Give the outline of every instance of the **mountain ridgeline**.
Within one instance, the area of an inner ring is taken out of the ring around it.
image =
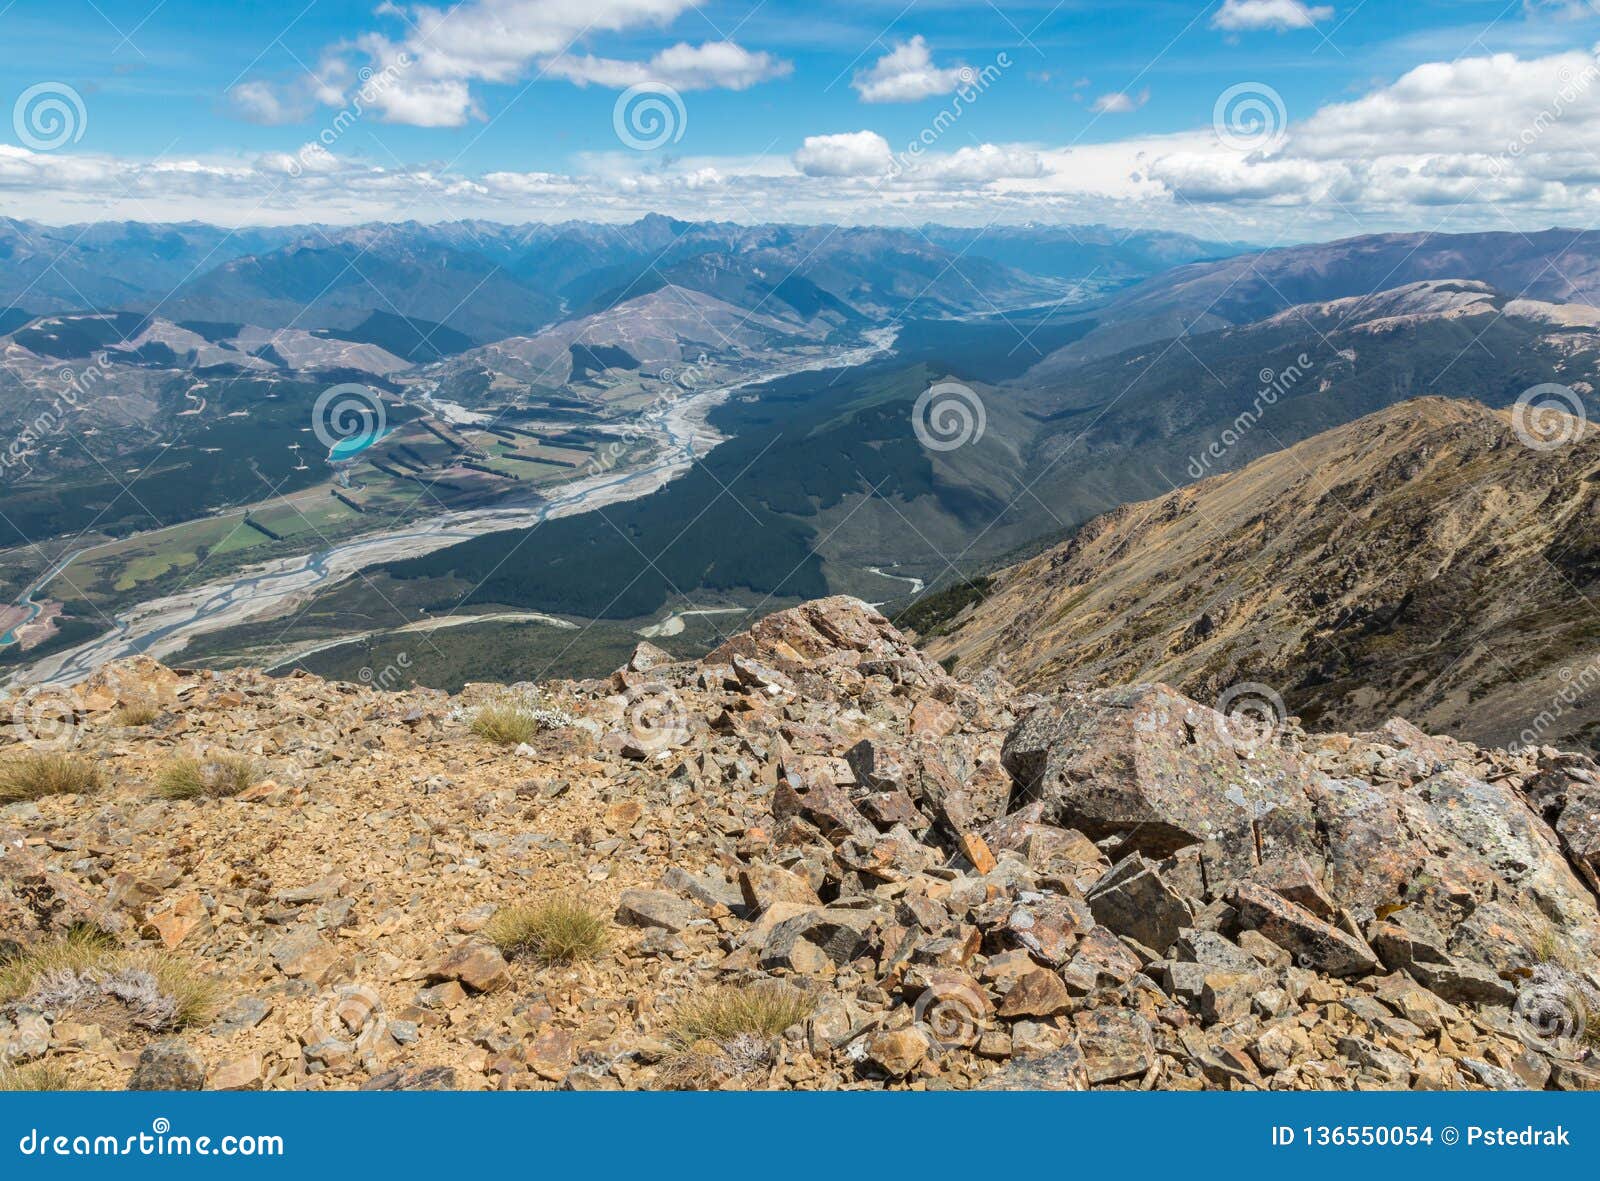
[[[1433,397],[1404,402],[1156,500],[1127,505],[1082,527],[1069,542],[991,574],[972,603],[953,602],[947,615],[922,620],[929,653],[971,674],[995,664],[1022,685],[1045,690],[1068,681],[1167,681],[1208,702],[1240,684],[1266,685],[1311,727],[1333,729],[1378,726],[1395,714],[1442,731],[1500,744],[1594,747],[1600,739],[1600,673],[1594,665],[1600,618],[1600,433],[1575,417],[1558,420],[1559,446],[1533,447],[1522,416],[1466,401]]]

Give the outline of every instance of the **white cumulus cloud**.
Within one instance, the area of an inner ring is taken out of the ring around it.
[[[1249,124],[1213,126],[1202,102],[1189,130],[1124,136],[1099,143],[981,142],[963,133],[889,139],[871,129],[809,136],[791,155],[713,155],[646,161],[636,152],[578,153],[569,173],[492,171],[482,177],[348,154],[357,140],[295,136],[266,156],[143,160],[83,152],[39,152],[0,143],[0,202],[15,215],[58,221],[97,217],[199,219],[241,224],[383,220],[412,216],[413,207],[438,217],[631,219],[646,211],[737,220],[984,224],[992,220],[1099,221],[1183,229],[1210,238],[1309,239],[1393,229],[1523,229],[1592,224],[1600,199],[1600,66],[1592,51],[1495,54],[1422,64],[1360,94],[1305,112],[1266,102],[1262,137]],[[466,80],[420,76],[396,102],[411,120],[446,119],[473,100]],[[319,88],[339,76],[319,67]],[[273,119],[274,107],[261,105],[256,116]]]
[[[1325,105],[1257,149],[1219,141],[1153,158],[1145,173],[1185,202],[1224,205],[1279,205],[1314,210],[1331,201],[1364,216],[1417,220],[1436,207],[1477,207],[1509,219],[1518,213],[1545,222],[1580,216],[1600,202],[1600,165],[1592,146],[1600,140],[1600,61],[1593,52],[1576,51],[1523,59],[1509,53],[1424,64],[1354,100]]]
[[[457,127],[485,115],[475,89],[482,84],[505,84],[541,76],[621,88],[643,81],[662,82],[682,90],[715,88],[741,89],[791,72],[788,63],[728,41],[673,45],[646,62],[572,54],[573,44],[588,36],[663,27],[694,6],[694,0],[466,0],[449,8],[423,4],[401,5],[384,0],[374,12],[396,23],[393,31],[370,30],[329,47],[323,55],[316,80],[277,84],[256,77],[236,85],[230,97],[238,113],[259,122],[282,122],[302,118],[308,95],[324,106],[344,106],[356,88],[357,66],[385,79],[381,89],[367,91],[363,104],[385,121],[428,127]]]
[[[1234,32],[1270,29],[1281,31],[1310,28],[1333,15],[1333,8],[1329,6],[1310,7],[1301,0],[1226,0],[1210,21],[1212,27]]]
[[[1044,175],[1044,165],[1038,151],[1017,146],[986,143],[976,146],[963,147],[945,156],[925,157],[915,166],[912,175],[928,177],[943,182],[985,183],[1005,179],[1035,178]]]
[[[752,52],[729,40],[694,45],[679,43],[642,62],[587,56],[564,55],[550,60],[544,65],[545,76],[565,78],[583,87],[591,83],[620,90],[641,83],[662,83],[680,91],[711,89],[743,90],[759,83],[790,74],[793,66],[765,52]]]
[[[279,125],[302,121],[310,113],[311,106],[299,91],[282,87],[276,87],[264,80],[257,79],[240,82],[228,92],[228,97],[235,111],[247,121],[264,125]]]
[[[1525,60],[1508,53],[1420,65],[1393,82],[1353,101],[1326,105],[1308,118],[1294,136],[1301,153],[1321,157],[1360,157],[1401,153],[1507,151],[1526,136],[1531,142],[1517,149],[1517,154],[1542,154],[1560,147],[1593,148],[1600,133],[1600,67],[1593,52],[1574,51]]]
[[[884,175],[892,164],[891,150],[883,136],[871,131],[864,131],[807,137],[793,156],[794,165],[805,175],[815,177],[855,177]]]
[[[897,103],[912,102],[953,91],[972,76],[971,69],[962,66],[936,67],[924,37],[917,35],[893,48],[870,68],[857,74],[851,84],[863,101],[871,103]]]

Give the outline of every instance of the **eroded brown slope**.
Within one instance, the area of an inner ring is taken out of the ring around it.
[[[1231,685],[1251,680],[1273,686],[1306,720],[1339,728],[1378,724],[1396,712],[1432,729],[1492,742],[1584,743],[1600,715],[1600,671],[1600,599],[1594,588],[1599,550],[1600,440],[1592,430],[1550,451],[1530,448],[1514,432],[1511,415],[1466,402],[1429,398],[1408,402],[1270,455],[1243,469],[1098,518],[1066,544],[1000,573],[994,595],[927,645],[936,658],[956,657],[963,672],[1000,662],[1021,685],[1044,689],[1072,679],[1118,682],[1159,678],[1210,702]]]

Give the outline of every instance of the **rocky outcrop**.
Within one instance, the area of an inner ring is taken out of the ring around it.
[[[1046,818],[1096,839],[1113,838],[1119,848],[1162,856],[1197,846],[1207,847],[1219,873],[1231,875],[1271,857],[1312,845],[1315,821],[1309,795],[1311,773],[1294,754],[1277,746],[1237,738],[1229,721],[1162,685],[1066,695],[1033,711],[1007,736],[1001,760],[1017,785],[1016,796],[1043,800]]]
[[[0,808],[0,900],[17,958],[91,926],[127,954],[164,954],[222,989],[220,1012],[177,1033],[127,1021],[120,983],[101,973],[92,1011],[59,987],[0,998],[0,1051],[14,1067],[62,1065],[87,1085],[257,1088],[988,1087],[1239,1089],[1563,1087],[1600,1086],[1589,1027],[1596,994],[1595,764],[1549,750],[1508,753],[1427,735],[1398,720],[1366,734],[1307,734],[1291,723],[1250,730],[1162,684],[1025,696],[994,675],[971,684],[945,674],[865,603],[837,597],[775,614],[697,663],[648,647],[607,680],[393,694],[306,678],[118,667],[56,701],[77,753],[105,767],[109,784],[91,797],[53,796]],[[606,927],[595,958],[565,965],[519,955],[493,938],[503,911],[556,895],[581,900]],[[681,1014],[726,983],[781,990],[786,1029],[683,1039]],[[151,788],[166,759],[195,750],[254,759],[262,780],[233,798],[163,800]],[[470,732],[476,709],[510,696],[537,724],[525,743],[497,749]],[[136,727],[117,720],[150,685],[156,718]]]

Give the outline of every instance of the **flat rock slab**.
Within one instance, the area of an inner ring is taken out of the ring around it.
[[[1242,928],[1256,931],[1297,958],[1300,966],[1341,977],[1364,975],[1379,968],[1378,958],[1364,941],[1321,920],[1309,911],[1256,882],[1244,881],[1237,884],[1227,900],[1238,912],[1238,921]]]

